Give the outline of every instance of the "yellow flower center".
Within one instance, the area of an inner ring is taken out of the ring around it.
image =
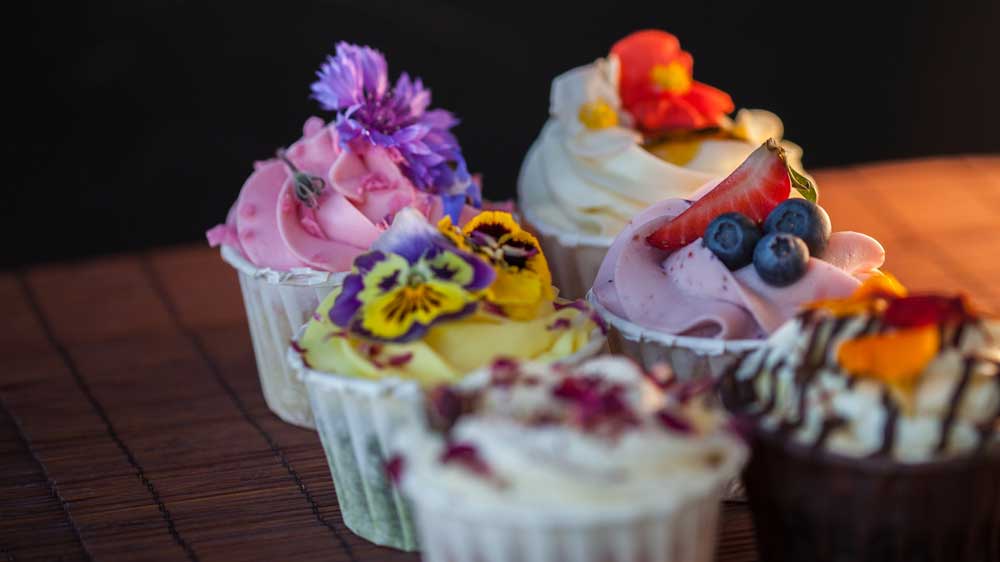
[[[581,105],[579,111],[578,116],[580,120],[588,129],[595,130],[599,130],[616,126],[618,122],[617,114],[609,104],[603,100],[597,100],[592,102],[588,102]]]
[[[668,92],[679,95],[687,92],[691,87],[692,79],[686,68],[680,63],[675,61],[667,65],[654,65],[650,72],[650,78],[655,85]]]
[[[692,140],[670,140],[647,147],[648,151],[663,160],[678,166],[682,166],[686,165],[692,161],[698,153],[702,144],[701,140],[696,139]]]

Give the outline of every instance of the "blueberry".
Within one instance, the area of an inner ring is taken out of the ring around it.
[[[753,253],[753,261],[755,269],[760,277],[769,285],[780,287],[789,285],[800,279],[806,272],[810,255],[809,248],[802,239],[792,234],[779,232],[766,234],[757,245]]]
[[[749,218],[739,213],[729,212],[718,216],[708,226],[703,237],[703,243],[711,251],[731,270],[735,270],[747,265],[752,261],[754,248],[760,239],[761,234],[756,224]]]
[[[818,257],[822,256],[826,249],[828,240],[831,234],[831,223],[829,217],[825,211],[817,205],[805,199],[793,198],[780,203],[769,215],[764,222],[764,233],[780,232],[792,234],[802,239],[808,247],[811,255]]]

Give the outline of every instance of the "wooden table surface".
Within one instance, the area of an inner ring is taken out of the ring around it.
[[[341,521],[327,465],[316,433],[287,425],[270,413],[262,398],[235,273],[202,244],[0,272],[0,560],[194,560],[394,561],[417,560],[417,556],[376,547],[350,533]],[[820,171],[821,201],[833,218],[835,228],[860,230],[881,239],[888,252],[887,268],[913,288],[965,289],[987,308],[1000,311],[1000,156],[975,156],[888,163]],[[755,559],[751,524],[744,505],[725,506],[717,560],[731,562]]]

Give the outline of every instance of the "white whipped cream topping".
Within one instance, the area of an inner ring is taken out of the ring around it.
[[[995,361],[1000,359],[1000,341],[990,332],[999,329],[996,323],[968,324],[958,347],[943,350],[926,368],[906,405],[900,408],[895,424],[893,444],[888,456],[903,463],[918,463],[968,453],[981,445],[979,427],[989,423],[1000,424],[997,417],[1000,412],[1000,369]],[[827,450],[849,457],[865,457],[875,454],[882,448],[888,411],[883,402],[883,384],[875,380],[860,378],[849,384],[852,378],[837,367],[836,354],[839,344],[859,334],[868,320],[864,315],[848,320],[840,332],[825,346],[827,355],[806,395],[805,420],[789,436],[807,447],[817,442],[825,419],[832,417],[844,418],[845,422],[829,434],[822,446]],[[770,376],[760,375],[755,382],[758,407],[776,393],[773,410],[763,415],[762,426],[773,431],[782,423],[799,420],[799,386],[796,381],[796,370],[803,360],[813,326],[803,327],[801,320],[793,320],[772,335],[766,348],[746,359],[737,375],[737,379],[749,379],[758,372],[776,370],[776,389]],[[982,358],[973,362],[972,373],[959,401],[944,449],[938,450],[950,402],[965,369],[966,359],[971,357]],[[990,439],[1000,446],[1000,425]],[[830,331],[833,323],[825,322],[820,329]],[[762,353],[766,355],[763,368],[759,368]],[[822,334],[822,341],[826,341],[828,334]]]
[[[700,397],[671,407],[694,427],[689,434],[666,429],[655,413],[673,400],[648,381],[635,364],[626,359],[607,356],[590,361],[573,369],[573,375],[585,374],[623,385],[623,398],[639,418],[639,425],[628,427],[616,436],[598,435],[564,423],[533,424],[526,421],[543,412],[558,411],[561,401],[551,393],[566,371],[539,364],[521,363],[521,375],[535,377],[541,382],[534,386],[518,384],[508,387],[484,385],[482,372],[462,382],[462,386],[484,388],[476,412],[461,417],[451,432],[452,442],[472,444],[492,473],[487,478],[456,463],[442,463],[440,457],[446,445],[442,436],[426,429],[414,429],[402,435],[398,443],[405,456],[404,490],[412,494],[429,494],[452,505],[470,505],[488,509],[575,512],[581,508],[628,512],[652,508],[667,508],[691,494],[701,495],[721,490],[742,465],[746,454],[744,444],[723,431],[725,414],[705,406]]]
[[[617,57],[611,56],[561,74],[553,81],[550,104],[550,118],[525,158],[518,182],[519,204],[529,222],[564,232],[610,238],[619,233],[631,217],[657,201],[673,197],[686,198],[707,182],[731,172],[768,138],[782,139],[784,125],[775,114],[762,110],[739,110],[734,121],[727,119],[723,128],[737,127],[745,132],[746,140],[704,139],[692,159],[682,167],[663,160],[641,147],[642,135],[630,127],[632,119],[622,108],[618,93],[619,67]],[[583,104],[598,101],[608,104],[618,115],[618,125],[598,130],[589,129],[580,121],[579,112]],[[801,148],[784,140],[783,144],[791,165],[801,171]]]

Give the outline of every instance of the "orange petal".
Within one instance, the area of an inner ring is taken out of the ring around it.
[[[901,330],[884,334],[864,336],[842,343],[837,352],[838,363],[848,373],[854,376],[873,378],[894,386],[911,387],[940,349],[940,335],[936,325],[918,328]]]

